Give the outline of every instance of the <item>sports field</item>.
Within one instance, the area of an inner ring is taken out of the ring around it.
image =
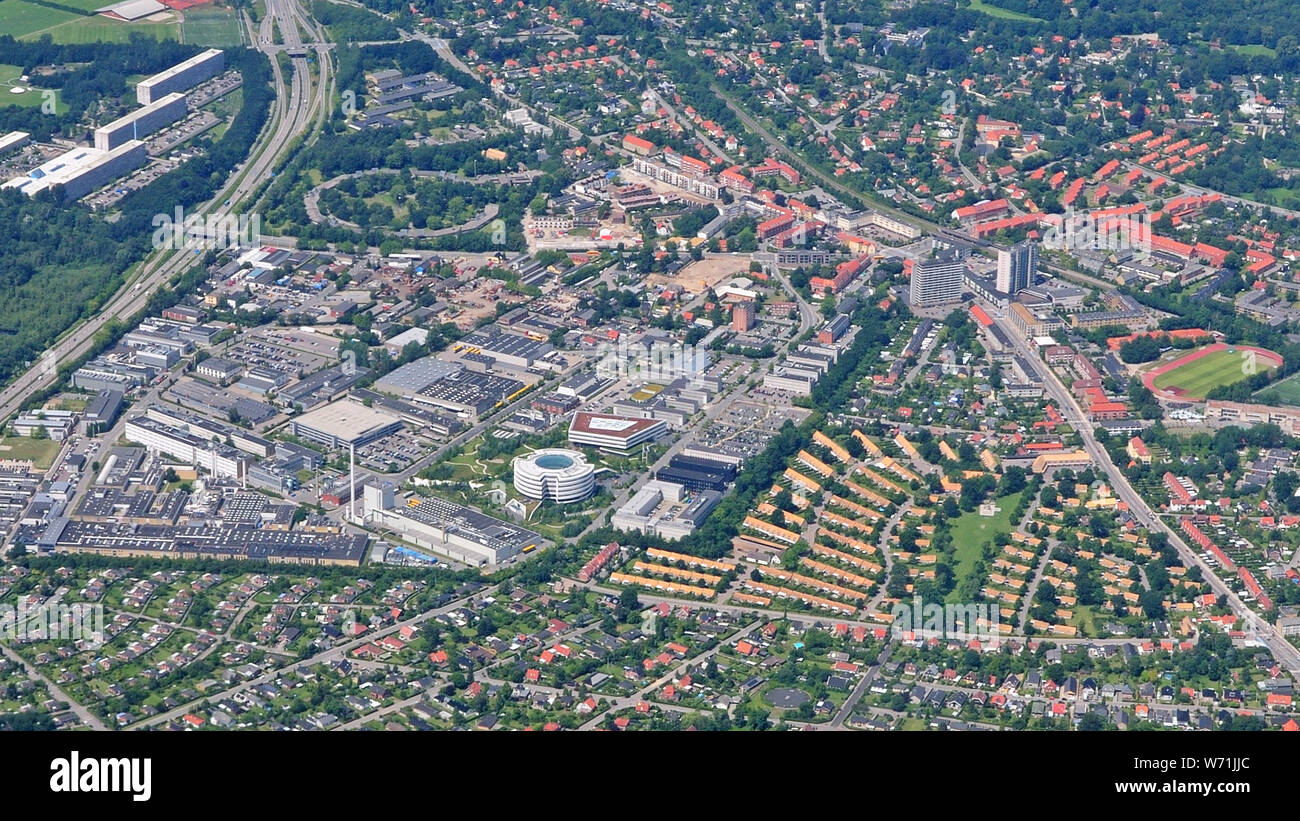
[[[0,0],[0,35],[9,34],[17,38],[45,30],[66,22],[80,18],[71,12],[45,6],[37,5],[19,0]]]
[[[1262,371],[1275,369],[1282,364],[1281,357],[1274,352],[1250,346],[1234,346],[1216,343],[1180,357],[1149,371],[1143,380],[1149,389],[1167,398],[1199,400],[1216,387],[1232,384]]]
[[[1295,374],[1271,385],[1256,393],[1251,401],[1267,404],[1295,406],[1300,407],[1300,374]]]
[[[20,38],[27,41],[36,40],[47,33],[56,44],[80,44],[98,42],[127,43],[132,33],[138,33],[159,41],[167,39],[179,40],[179,23],[174,20],[170,22],[151,22],[145,21],[127,22],[100,16],[88,17],[77,17],[52,27],[28,34]],[[174,11],[160,14],[176,17]]]
[[[99,15],[77,14],[74,10],[89,12],[109,4],[111,0],[55,0],[54,5],[43,5],[27,0],[0,0],[0,35],[8,34],[20,40],[32,41],[48,34],[55,43],[127,42],[131,34],[137,32],[156,39],[177,39],[179,31],[179,15],[174,12],[163,12],[148,19],[132,22],[113,19]]]
[[[235,11],[231,7],[213,6],[203,6],[184,10],[181,31],[182,41],[186,43],[214,47],[236,47],[243,44],[242,32]]]

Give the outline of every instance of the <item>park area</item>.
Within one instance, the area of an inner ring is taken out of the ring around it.
[[[1275,369],[1283,365],[1281,356],[1272,351],[1255,347],[1216,343],[1178,357],[1149,370],[1143,377],[1143,383],[1156,394],[1167,399],[1184,400],[1203,400],[1212,389],[1238,382],[1262,371]]]
[[[961,600],[960,588],[963,581],[976,573],[986,544],[993,544],[997,534],[1008,535],[1015,528],[1016,522],[1012,522],[1012,516],[1024,491],[998,498],[993,503],[997,508],[995,516],[986,516],[976,511],[966,512],[951,522],[952,543],[955,549],[955,564],[956,588],[948,598],[955,602]]]

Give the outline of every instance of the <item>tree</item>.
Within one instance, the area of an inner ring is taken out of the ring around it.
[[[635,588],[628,587],[624,589],[620,595],[619,600],[619,606],[625,611],[631,613],[640,611],[640,604],[639,597]]]
[[[1088,712],[1081,718],[1077,728],[1080,731],[1103,731],[1106,727],[1106,723],[1096,712]]]
[[[1119,354],[1122,361],[1129,364],[1134,364],[1154,361],[1159,356],[1162,346],[1167,342],[1168,336],[1155,337],[1141,336],[1123,344],[1120,348]]]

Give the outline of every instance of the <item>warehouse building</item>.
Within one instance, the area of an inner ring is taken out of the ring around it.
[[[95,397],[88,404],[84,412],[83,421],[85,432],[90,435],[95,435],[106,431],[112,426],[122,409],[124,396],[122,391],[107,389],[99,391]]]
[[[502,331],[499,327],[492,325],[477,330],[463,337],[455,347],[456,351],[483,355],[503,364],[523,369],[533,366],[539,360],[555,348],[548,342],[541,342],[528,337]]]
[[[386,484],[382,486],[368,485],[363,488],[363,508],[365,520],[373,525],[391,530],[402,539],[439,554],[475,566],[494,565],[544,545],[544,540],[539,534],[492,517],[467,507],[436,498],[423,499],[413,506],[397,507],[393,485]]]
[[[413,402],[434,407],[451,413],[462,419],[474,421],[524,390],[524,383],[510,378],[471,371],[462,371],[431,384],[409,398]]]
[[[52,526],[42,540],[49,539],[55,551],[61,553],[82,553],[118,557],[247,560],[306,565],[359,566],[365,556],[369,539],[365,534],[324,533],[307,530],[280,530],[249,525],[225,526],[186,525],[148,525],[70,520],[65,518]]]
[[[337,449],[360,446],[401,430],[402,420],[396,415],[347,400],[343,400],[311,411],[292,420],[290,427],[293,435],[319,444],[328,449]]]
[[[459,373],[464,367],[456,363],[442,361],[431,356],[427,356],[401,366],[381,377],[374,384],[374,390],[405,398],[408,398],[441,380]]]

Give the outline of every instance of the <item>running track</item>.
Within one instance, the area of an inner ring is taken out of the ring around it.
[[[1260,358],[1279,367],[1284,363],[1281,356],[1269,350],[1246,345],[1229,345],[1225,343],[1215,343],[1206,347],[1153,369],[1143,376],[1143,384],[1158,397],[1174,400],[1182,400],[1186,398],[1176,391],[1167,389],[1157,389],[1154,384],[1156,378],[1175,369],[1188,364],[1210,354],[1230,349],[1240,351],[1252,351]]]

